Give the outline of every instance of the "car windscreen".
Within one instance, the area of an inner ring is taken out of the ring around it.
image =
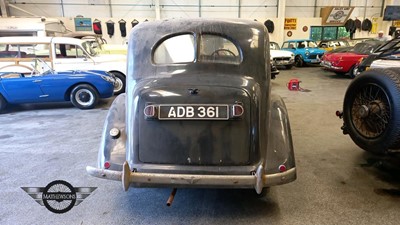
[[[90,56],[94,56],[98,53],[97,52],[92,46],[92,45],[91,41],[87,40],[87,41],[82,42],[82,46],[87,53],[89,53]]]
[[[280,49],[279,45],[275,42],[270,42],[270,50],[280,50]]]
[[[359,54],[370,54],[381,44],[377,42],[375,43],[363,42],[355,45],[353,49],[350,51]]]
[[[297,48],[316,48],[319,46],[315,43],[317,42],[311,41],[301,41],[297,42]]]

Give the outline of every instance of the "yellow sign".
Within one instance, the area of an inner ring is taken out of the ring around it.
[[[400,20],[395,20],[397,21],[393,21],[393,26],[394,26],[398,28],[400,28]]]
[[[297,26],[297,18],[285,18],[284,29],[287,30],[296,30]]]

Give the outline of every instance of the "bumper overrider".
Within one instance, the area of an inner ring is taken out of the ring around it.
[[[259,165],[255,174],[253,175],[222,175],[188,174],[151,173],[137,172],[131,170],[128,163],[125,160],[122,171],[118,171],[102,169],[89,166],[86,167],[87,173],[95,177],[112,180],[122,181],[123,190],[127,191],[130,185],[134,185],[163,186],[163,185],[181,187],[212,187],[217,188],[219,187],[224,188],[228,187],[235,188],[255,188],[257,193],[261,193],[262,189],[266,187],[288,183],[296,179],[296,168],[291,168],[286,171],[273,174],[264,174],[264,170],[262,165]]]

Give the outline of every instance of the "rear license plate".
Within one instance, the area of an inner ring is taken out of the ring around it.
[[[228,105],[206,104],[174,104],[170,105],[160,104],[159,107],[158,118],[161,120],[228,120],[229,118]]]

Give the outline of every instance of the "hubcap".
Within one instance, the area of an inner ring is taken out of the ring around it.
[[[114,92],[115,93],[121,91],[123,87],[123,83],[121,79],[117,77],[115,77]]]
[[[358,67],[355,67],[353,70],[353,74],[354,76],[358,76]]]
[[[92,93],[88,90],[84,89],[80,89],[82,90],[78,90],[75,95],[76,102],[83,106],[88,106],[93,104],[94,102],[94,97]]]

